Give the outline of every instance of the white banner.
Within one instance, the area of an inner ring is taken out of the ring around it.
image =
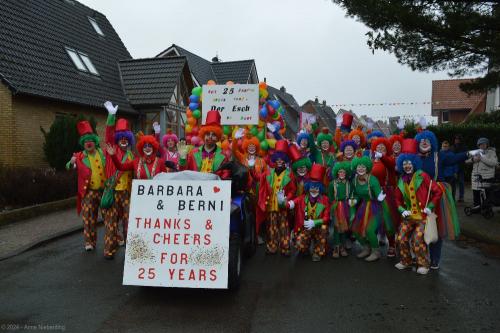
[[[231,203],[231,181],[133,180],[123,281],[124,285],[200,288],[227,288],[228,273],[230,213]]]
[[[205,124],[206,116],[209,110],[218,110],[221,114],[221,125],[257,125],[259,118],[259,86],[256,84],[236,84],[232,85],[203,85],[202,120],[202,124]]]

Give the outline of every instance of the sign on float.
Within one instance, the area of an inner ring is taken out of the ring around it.
[[[123,285],[199,288],[228,288],[229,235],[230,229],[231,181],[201,181],[143,180],[133,180],[123,281]]]
[[[206,116],[208,111],[215,110],[219,111],[221,115],[221,125],[257,125],[259,120],[259,86],[256,84],[234,84],[232,85],[203,85],[202,124],[205,124]]]

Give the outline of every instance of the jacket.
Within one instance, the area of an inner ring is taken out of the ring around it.
[[[478,181],[477,176],[480,175],[484,179],[490,179],[495,177],[495,169],[498,163],[498,157],[497,159],[496,149],[492,147],[488,147],[482,155],[481,153],[481,158],[479,162],[474,162],[472,157],[465,162],[471,164],[472,162],[472,166],[471,181],[473,190],[478,190],[482,187],[489,187],[490,184],[486,183],[482,183]]]

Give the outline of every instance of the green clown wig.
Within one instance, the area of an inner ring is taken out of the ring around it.
[[[92,141],[94,142],[96,147],[99,147],[99,138],[96,134],[92,133],[88,133],[83,135],[82,135],[79,140],[79,143],[82,148],[84,148],[84,143],[87,141]]]
[[[347,177],[348,179],[352,172],[351,166],[351,162],[347,161],[342,161],[344,162],[337,162],[334,166],[332,172],[333,179],[336,179],[340,170],[344,170],[346,173],[346,179]]]
[[[353,159],[352,164],[352,171],[353,169],[354,173],[359,165],[363,165],[366,167],[367,171],[367,173],[371,172],[371,171],[373,164],[371,160],[368,156],[363,156],[361,157],[357,157]]]

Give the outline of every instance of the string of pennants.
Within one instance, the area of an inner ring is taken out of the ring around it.
[[[331,104],[332,107],[344,107],[365,106],[390,106],[411,105],[437,105],[445,103],[447,104],[450,103],[464,103],[464,101],[460,100],[455,100],[451,101],[437,101],[433,102],[429,101],[417,102],[393,102],[371,103],[355,103],[335,104]]]

